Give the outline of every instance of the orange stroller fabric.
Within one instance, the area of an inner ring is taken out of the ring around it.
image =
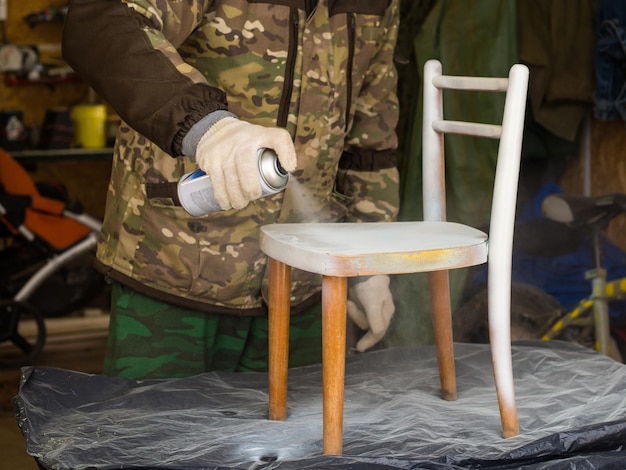
[[[7,153],[0,148],[0,183],[4,188],[5,192],[11,195],[31,197],[31,205],[26,210],[24,226],[52,246],[55,250],[62,251],[85,237],[92,230],[81,223],[63,215],[65,202],[41,196],[32,180],[24,168]],[[13,227],[8,228],[15,232]],[[7,222],[3,217],[3,222]]]

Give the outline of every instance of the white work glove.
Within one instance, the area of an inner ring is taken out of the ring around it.
[[[386,275],[374,275],[352,285],[348,288],[347,315],[360,329],[368,331],[357,343],[356,350],[362,352],[376,344],[385,334],[395,311],[394,301],[389,287],[391,279]]]
[[[216,121],[200,138],[195,153],[195,159],[200,168],[208,175],[211,181],[215,199],[221,209],[242,209],[252,200],[259,198],[262,192],[259,176],[257,152],[261,148],[270,148],[274,150],[282,167],[288,172],[296,170],[296,153],[291,137],[284,128],[272,128],[251,124],[229,116]]]

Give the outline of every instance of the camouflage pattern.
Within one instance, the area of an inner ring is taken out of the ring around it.
[[[323,221],[369,221],[394,220],[398,210],[398,173],[394,167],[375,171],[337,170],[343,151],[384,151],[397,148],[396,127],[399,109],[395,92],[397,75],[392,61],[399,18],[398,0],[390,0],[390,6],[379,0],[356,2],[330,0],[331,6],[342,11],[329,11],[329,0],[321,0],[314,13],[307,18],[304,9],[284,5],[233,0],[123,0],[135,16],[141,17],[146,40],[192,83],[207,83],[226,92],[229,110],[244,120],[267,126],[284,125],[294,138],[299,164],[285,192],[250,203],[246,208],[191,217],[168,197],[148,198],[145,185],[173,183],[196,166],[188,157],[170,155],[154,142],[159,142],[158,129],[150,140],[134,130],[138,126],[131,122],[121,125],[117,140],[104,224],[98,246],[98,259],[118,280],[131,279],[162,294],[197,302],[196,307],[210,311],[216,306],[241,310],[261,307],[267,260],[259,248],[259,227],[276,222]],[[292,300],[295,305],[314,294],[320,287],[319,277],[294,270]],[[290,36],[290,28],[296,28],[297,35]],[[371,10],[376,4],[380,14]],[[296,45],[290,49],[290,37]]]
[[[182,377],[198,374],[210,370],[238,372],[251,371],[266,371],[268,362],[268,322],[266,317],[241,317],[208,313],[171,306],[115,283],[112,287],[112,306],[115,313],[110,324],[104,370],[105,374],[138,379]],[[289,367],[297,367],[321,362],[321,307],[318,305],[294,317],[290,326],[290,346]]]

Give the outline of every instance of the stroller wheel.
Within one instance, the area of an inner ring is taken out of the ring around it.
[[[43,349],[46,338],[45,320],[43,315],[37,310],[25,302],[9,301],[0,301],[0,344],[6,342],[11,342],[13,347],[0,349],[2,356],[0,356],[0,368],[10,368],[19,367],[31,364]],[[37,329],[37,334],[34,341],[30,341],[19,332],[19,322],[24,319],[34,319]]]

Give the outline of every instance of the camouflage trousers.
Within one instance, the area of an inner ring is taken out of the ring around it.
[[[115,282],[112,286],[111,315],[104,368],[104,374],[139,379],[185,377],[208,371],[266,371],[268,363],[268,317],[242,317],[207,313],[175,306],[147,297]],[[289,367],[321,363],[321,304],[302,313],[292,316],[290,331],[290,348]]]

